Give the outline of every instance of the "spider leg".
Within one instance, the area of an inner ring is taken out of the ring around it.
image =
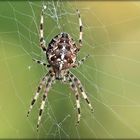
[[[44,66],[50,67],[49,63],[48,65],[45,63],[39,60],[33,58],[32,60],[35,62]]]
[[[49,77],[46,85],[45,91],[43,95],[43,97],[39,111],[38,121],[37,126],[37,130],[38,130],[41,119],[42,115],[45,105],[45,104],[49,90],[50,90],[50,86],[51,87],[54,80],[54,76],[53,75],[49,75],[51,76]]]
[[[80,60],[75,63],[77,64],[74,64],[73,68],[77,68],[78,67],[86,61],[89,56],[89,54],[87,55]]]
[[[75,75],[70,72],[70,74],[69,74],[71,78],[72,79],[73,79],[74,84],[76,84],[78,86],[81,93],[83,97],[87,103],[92,112],[93,112],[93,108],[90,102],[90,101],[87,96],[82,85],[80,81]]]
[[[79,26],[80,30],[79,37],[79,41],[80,49],[82,47],[82,43],[83,31],[83,27],[81,18],[79,10],[77,8],[77,12],[79,20]]]
[[[78,90],[76,86],[71,77],[68,77],[70,75],[67,75],[68,78],[68,81],[72,89],[75,93],[76,100],[76,104],[78,113],[77,124],[79,124],[81,116],[80,106],[79,95]]]
[[[50,73],[49,71],[45,76],[46,77],[43,77],[38,87],[37,88],[36,93],[33,98],[30,105],[29,109],[27,113],[27,118],[29,115],[29,114],[31,111],[38,97],[41,90],[45,84],[46,79],[47,80]]]
[[[44,22],[44,11],[46,8],[47,7],[43,5],[41,13],[40,26],[40,46],[45,53],[46,53],[46,44],[44,43],[46,43],[44,39],[44,26],[43,28]]]
[[[33,58],[32,60],[35,62],[44,66],[48,65],[47,64],[39,60]]]

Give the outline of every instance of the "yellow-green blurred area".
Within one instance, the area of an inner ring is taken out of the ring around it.
[[[1,1],[0,4],[0,138],[55,138],[59,139],[64,138],[140,138],[140,2],[102,1],[69,1],[65,2],[61,1]],[[77,119],[77,111],[75,105],[75,96],[69,85],[57,81],[50,90],[39,129],[39,132],[36,131],[38,113],[42,97],[42,92],[29,117],[26,116],[32,98],[41,79],[47,72],[47,68],[33,62],[31,58],[35,58],[47,62],[46,58],[39,46],[39,27],[41,8],[43,2],[47,7],[45,14],[45,39],[47,44],[56,35],[61,32],[68,32],[78,44],[79,32],[79,27],[78,18],[75,9],[79,9],[83,23],[83,45],[77,58],[79,59],[90,53],[89,59],[82,65],[79,68],[71,70],[81,81],[95,110],[93,114],[82,97],[80,101],[81,105],[81,121],[78,127],[74,125]]]

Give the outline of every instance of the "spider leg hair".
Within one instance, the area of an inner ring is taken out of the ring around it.
[[[78,89],[72,79],[69,75],[70,74],[67,75],[68,79],[67,77],[68,82],[70,85],[75,94],[76,100],[76,104],[78,113],[77,124],[79,124],[81,116],[80,103],[79,95],[78,90]]]
[[[47,97],[49,91],[51,87],[54,80],[54,75],[50,75],[50,77],[49,77],[46,85],[45,92],[44,92],[41,104],[39,111],[39,113],[37,125],[37,132],[38,130],[41,119],[42,115],[45,105],[45,104]]]
[[[38,86],[35,94],[31,102],[29,109],[27,113],[27,117],[28,117],[37,99],[41,90],[43,87],[44,85],[45,87],[45,83],[49,76],[50,72],[50,70],[42,79],[39,84],[39,86]]]
[[[88,98],[84,89],[83,86],[80,81],[75,75],[70,72],[70,74],[69,74],[75,85],[76,84],[78,86],[81,93],[83,97],[87,103],[92,112],[94,111],[94,110],[91,104],[89,99]]]

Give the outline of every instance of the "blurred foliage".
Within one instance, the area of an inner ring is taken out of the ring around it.
[[[75,125],[77,114],[75,107],[75,98],[69,86],[58,82],[55,84],[49,93],[39,132],[37,134],[36,127],[38,114],[38,110],[40,105],[41,96],[31,113],[29,118],[26,117],[28,108],[32,97],[39,82],[42,77],[47,71],[47,69],[33,62],[32,57],[46,61],[45,55],[41,51],[39,47],[39,41],[38,37],[40,14],[42,2],[37,1],[1,1],[0,6],[0,79],[1,77],[0,86],[0,138],[85,138],[140,138],[140,118],[139,120],[140,112],[140,82],[139,78],[140,64],[140,6],[140,2],[121,2],[117,1],[111,2],[104,1],[100,2],[94,1],[79,1],[72,2],[54,1],[47,1],[43,2],[47,5],[47,10],[45,14],[45,37],[47,44],[57,33],[64,31],[69,32],[76,42],[78,40],[79,30],[78,20],[75,10],[76,12],[77,7],[80,11],[84,26],[84,37],[83,46],[78,56],[78,60],[87,54],[90,54],[90,58],[79,68],[71,71],[81,80],[87,92],[88,96],[95,108],[95,112],[92,114],[84,100],[81,99],[82,116],[80,124],[77,128]]]

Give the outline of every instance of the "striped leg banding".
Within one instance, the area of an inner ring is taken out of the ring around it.
[[[87,55],[77,62],[75,64],[73,67],[74,68],[76,68],[83,64],[88,58],[90,55],[89,54]]]
[[[43,111],[45,106],[45,104],[47,97],[49,91],[52,84],[54,80],[54,76],[52,75],[51,74],[49,78],[48,78],[46,86],[45,91],[43,95],[42,102],[40,107],[38,119],[37,126],[37,132],[38,130],[39,126],[42,116]]]
[[[87,96],[82,85],[80,81],[75,75],[70,72],[70,76],[76,85],[78,86],[81,93],[83,97],[87,103],[92,112],[94,111],[94,110],[90,102],[90,101]]]
[[[78,111],[77,121],[76,125],[78,125],[80,121],[81,115],[80,106],[80,102],[78,90],[75,84],[74,82],[73,84],[73,81],[69,75],[69,83],[72,89],[75,93],[76,101],[77,113]]]
[[[79,10],[77,8],[77,12],[79,20],[79,27],[80,31],[79,36],[79,43],[80,47],[82,47],[82,43],[83,31],[83,27],[81,18]]]
[[[32,59],[33,61],[44,66],[48,65],[47,64],[41,61],[36,59]]]
[[[44,39],[44,27],[43,29],[44,21],[44,10],[47,8],[45,7],[47,6],[43,5],[41,13],[40,26],[40,46],[45,54],[47,49],[46,48],[46,43]]]
[[[44,76],[40,83],[38,87],[37,88],[36,92],[31,102],[29,109],[27,113],[27,117],[28,117],[37,99],[41,90],[45,84],[46,80],[47,80],[50,73],[47,73],[45,76],[45,78]]]
[[[46,98],[47,97],[44,93],[41,105],[39,112],[39,114],[37,126],[37,132],[38,130],[41,119],[43,111],[45,106]]]

